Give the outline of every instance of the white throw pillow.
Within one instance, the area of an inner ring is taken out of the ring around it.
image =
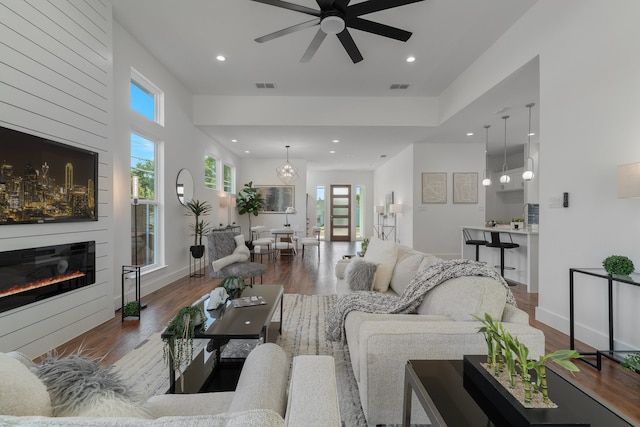
[[[345,279],[348,286],[351,291],[371,291],[374,283],[377,268],[376,264],[368,262],[361,258],[356,258],[347,265],[345,272]]]
[[[396,243],[392,241],[385,241],[372,238],[367,248],[367,250],[364,256],[364,260],[378,265],[373,286],[373,290],[381,292],[386,292],[388,289],[396,262],[398,253]]]
[[[4,353],[0,353],[0,414],[4,415],[21,416],[43,416],[48,417],[52,415],[51,401],[46,387],[42,381],[34,374],[20,361]]]
[[[417,252],[405,252],[399,256],[393,271],[392,277],[390,282],[390,286],[400,297],[409,283],[415,276],[424,257],[424,254]]]

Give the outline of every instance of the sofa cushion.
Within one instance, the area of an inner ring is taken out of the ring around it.
[[[346,267],[344,276],[348,287],[352,291],[371,291],[372,289],[378,265],[376,264],[368,262],[361,258],[355,258]]]
[[[373,290],[381,292],[386,292],[388,289],[396,262],[397,258],[397,246],[395,242],[391,241],[384,241],[376,238],[372,238],[367,248],[367,250],[364,256],[364,260],[371,263],[378,264],[373,286]]]
[[[390,283],[390,287],[399,295],[402,295],[406,287],[416,274],[420,265],[424,259],[424,254],[416,251],[400,251],[393,272]]]
[[[443,315],[457,321],[474,320],[473,315],[483,317],[484,313],[488,313],[495,319],[501,319],[506,302],[507,290],[502,284],[495,280],[481,276],[464,276],[449,280],[435,287],[427,293],[424,300],[417,310],[417,314]]]
[[[439,262],[443,261],[444,260],[440,258],[430,254],[424,254],[424,257],[417,271],[418,272],[420,272],[431,266]]]
[[[44,357],[42,362],[34,368],[36,374],[46,386],[53,406],[53,415],[59,417],[73,416],[78,417],[125,417],[150,418],[148,412],[143,408],[144,400],[110,367],[101,366],[99,361],[80,354],[75,353],[65,357],[59,357],[55,354]]]
[[[28,367],[19,360],[8,354],[0,353],[0,414],[18,416],[27,416],[29,415],[50,417],[52,413],[51,401],[45,385],[37,376],[30,371]]]

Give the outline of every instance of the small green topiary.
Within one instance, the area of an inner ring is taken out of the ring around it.
[[[623,275],[627,275],[633,272],[635,268],[633,263],[628,257],[624,256],[617,255],[613,255],[606,258],[603,262],[603,266],[606,271],[610,274]]]

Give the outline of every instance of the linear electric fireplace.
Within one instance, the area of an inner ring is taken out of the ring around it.
[[[54,296],[95,283],[95,241],[74,243],[0,252],[0,313],[9,310]]]

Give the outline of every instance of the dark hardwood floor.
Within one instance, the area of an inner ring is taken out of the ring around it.
[[[56,350],[61,353],[69,353],[82,347],[84,351],[95,356],[104,357],[104,364],[111,364],[133,349],[155,332],[160,331],[178,309],[189,304],[213,289],[220,281],[211,279],[206,276],[195,278],[186,277],[143,298],[148,305],[142,312],[141,320],[128,320],[122,323],[119,311],[113,319],[60,346]],[[334,264],[345,254],[354,254],[359,244],[345,242],[323,243],[320,247],[319,259],[315,248],[310,248],[302,259],[300,252],[291,262],[285,257],[275,261],[264,258],[263,262],[269,266],[267,272],[263,277],[263,283],[284,284],[285,293],[314,294],[335,294]],[[584,363],[577,362],[581,370],[572,379],[582,387],[625,414],[640,426],[640,375],[620,368],[617,364],[604,359],[603,368],[600,372]],[[532,325],[545,332],[547,353],[569,347],[568,336],[534,320],[534,311],[538,301],[537,294],[528,294],[524,285],[511,286],[520,308],[529,313]],[[589,347],[580,343],[578,348],[588,352]],[[557,286],[569,286],[560,282]]]

